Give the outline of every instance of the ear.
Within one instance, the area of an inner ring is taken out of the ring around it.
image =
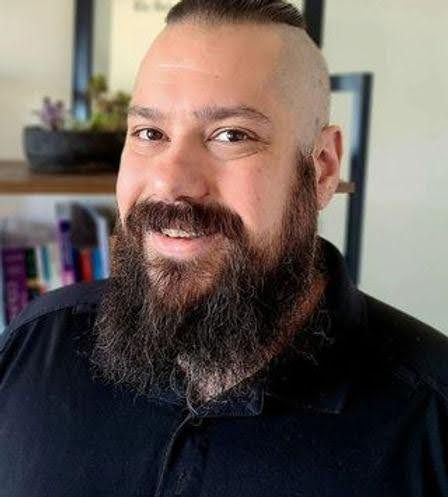
[[[336,191],[338,187],[340,179],[340,169],[343,150],[341,129],[337,126],[326,126],[322,131],[316,142],[313,154],[313,158],[316,171],[316,186],[318,205],[319,210],[323,210],[329,203]]]

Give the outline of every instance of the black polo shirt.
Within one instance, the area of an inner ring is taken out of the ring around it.
[[[92,325],[105,282],[75,285],[46,295],[31,304],[0,339],[0,497],[131,497],[138,496],[253,497],[375,497],[448,496],[448,339],[422,323],[358,291],[348,278],[342,257],[334,247],[326,243],[326,253],[330,276],[320,326],[298,338],[308,342],[307,353],[296,354],[293,347],[275,361],[264,381],[256,381],[245,399],[226,393],[229,403],[205,405],[193,416],[169,393],[152,400],[92,378],[88,360]]]

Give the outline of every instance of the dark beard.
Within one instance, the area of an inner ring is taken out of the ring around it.
[[[216,204],[200,205],[188,200],[170,205],[147,201],[137,204],[130,210],[123,227],[117,222],[112,250],[112,273],[99,308],[94,330],[95,343],[91,359],[96,373],[112,383],[126,385],[139,394],[154,396],[169,388],[185,399],[189,406],[200,403],[205,385],[218,393],[232,386],[235,393],[246,385],[241,379],[258,371],[272,358],[272,352],[289,344],[307,316],[303,315],[302,308],[309,296],[317,274],[320,247],[317,235],[317,205],[313,162],[310,158],[300,160],[290,198],[286,206],[280,236],[260,248],[251,243],[239,216]],[[193,262],[181,262],[148,256],[143,247],[145,232],[182,227],[187,230],[223,235],[222,251]]]

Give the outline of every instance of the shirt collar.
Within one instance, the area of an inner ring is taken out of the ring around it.
[[[351,280],[343,257],[336,247],[326,240],[321,239],[328,279],[325,291],[317,311],[314,315],[310,324],[303,333],[298,333],[294,343],[273,368],[265,392],[271,408],[275,408],[277,402],[318,412],[338,414],[342,412],[346,404],[356,371],[363,357],[362,350],[365,350],[365,307],[362,295]]]

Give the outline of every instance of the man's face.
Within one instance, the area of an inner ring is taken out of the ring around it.
[[[280,62],[283,41],[276,30],[257,25],[231,26],[210,26],[194,24],[182,24],[167,28],[157,40],[143,61],[135,87],[129,119],[128,135],[122,158],[117,187],[117,198],[122,223],[135,204],[148,200],[170,204],[187,200],[203,204],[218,204],[239,216],[251,243],[261,248],[272,246],[279,234],[287,200],[290,194],[297,164],[297,151],[300,132],[297,128],[297,114],[288,108],[288,102],[276,82],[276,70]],[[143,241],[148,260],[164,259],[185,265],[213,260],[217,270],[226,253],[226,239],[221,236],[196,236],[202,234],[177,230],[173,229],[161,233],[149,232]],[[206,280],[194,284],[208,286],[211,282]]]
[[[296,109],[288,109],[288,98],[277,83],[276,74],[283,42],[276,29],[256,25],[214,26],[183,24],[168,28],[158,39],[144,60],[137,80],[130,113],[128,135],[122,158],[117,189],[120,219],[112,252],[112,276],[96,320],[96,345],[91,359],[104,377],[115,382],[128,384],[141,393],[168,387],[180,373],[187,398],[204,398],[204,382],[213,384],[213,392],[220,392],[237,383],[267,363],[278,348],[288,342],[309,315],[305,311],[316,279],[317,202],[315,159],[299,148],[300,132]]]

